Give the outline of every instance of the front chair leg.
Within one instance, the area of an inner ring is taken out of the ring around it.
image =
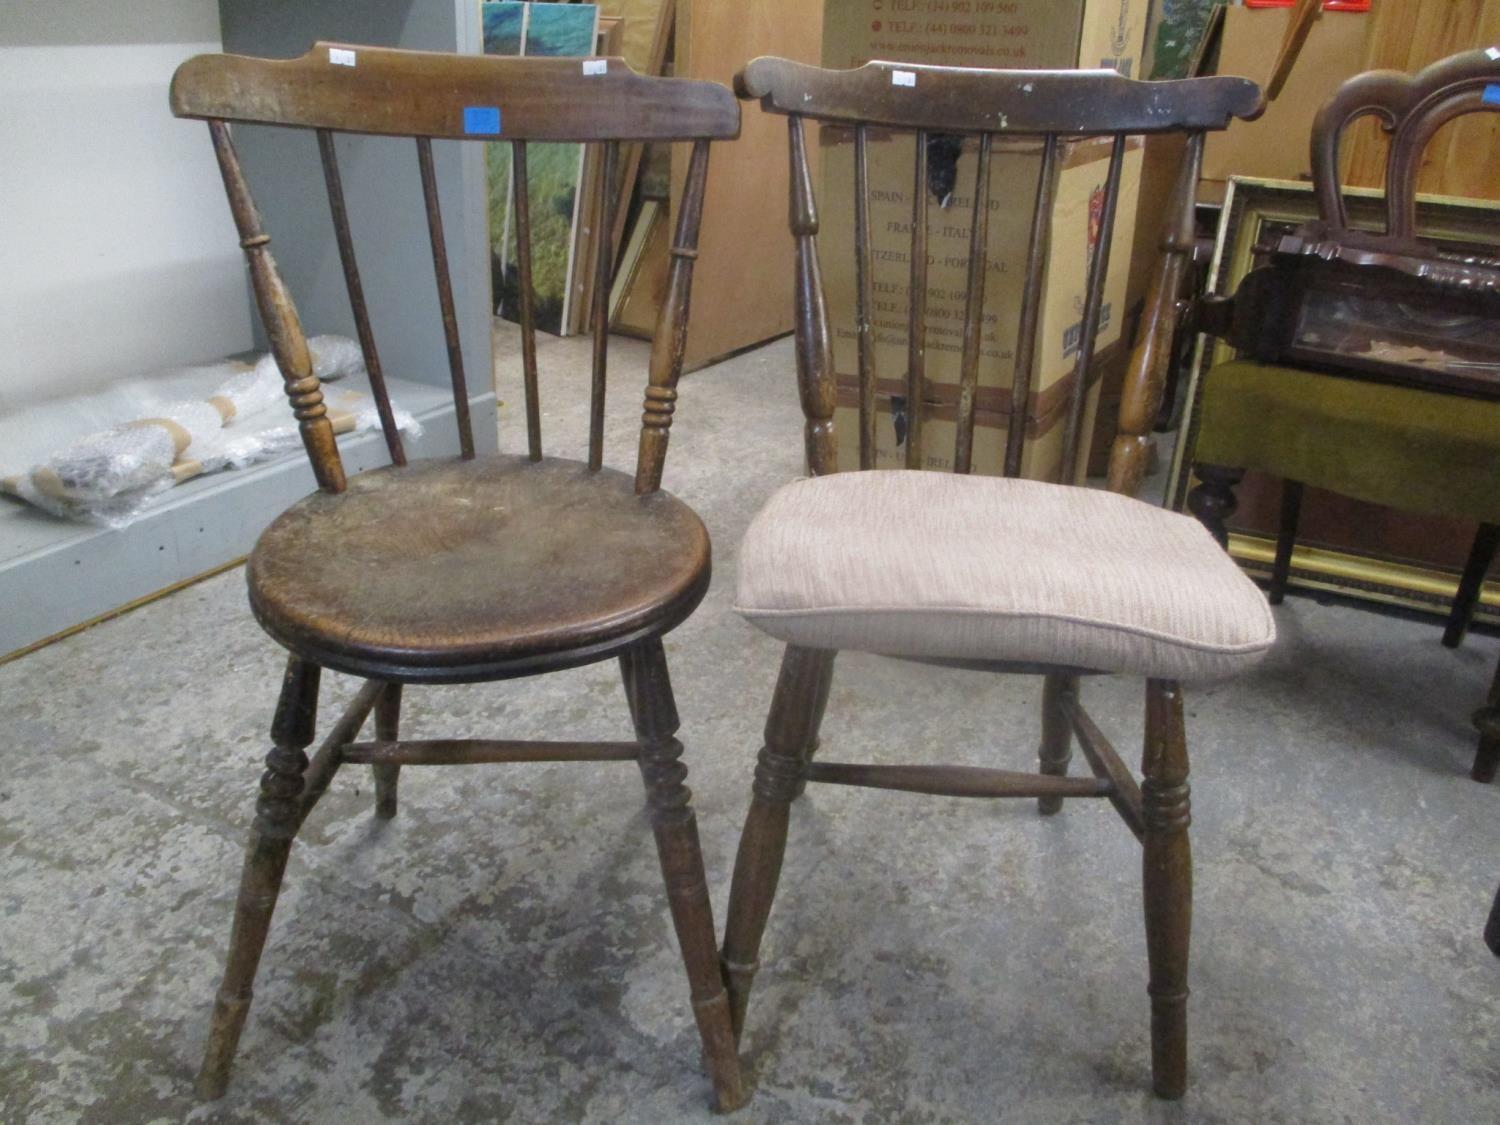
[[[393,742],[398,740],[402,695],[402,683],[387,683],[374,708],[376,736],[378,741]],[[393,819],[397,812],[397,793],[400,770],[400,764],[380,763],[371,766],[375,786],[376,806],[376,817],[383,819]]]
[[[197,1094],[207,1101],[223,1096],[240,1035],[251,1003],[253,983],[285,871],[292,840],[301,821],[301,798],[308,759],[304,751],[314,738],[320,667],[292,656],[289,660],[272,727],[273,748],[267,756],[252,830],[244,861],[223,981],[216,998],[204,1057],[197,1081]]]
[[[1063,698],[1078,694],[1079,676],[1062,673],[1048,673],[1044,679],[1042,707],[1042,733],[1038,757],[1041,774],[1066,777],[1070,760],[1073,734],[1071,721],[1061,705]],[[1053,815],[1061,810],[1063,797],[1040,797],[1037,806],[1040,815]]]
[[[1187,1034],[1186,1011],[1192,888],[1191,853],[1187,828],[1191,822],[1186,745],[1181,690],[1175,681],[1151,680],[1147,682],[1145,747],[1143,759],[1143,876],[1144,908],[1150,979],[1153,1090],[1159,1097],[1179,1099],[1185,1091]]]
[[[739,844],[731,886],[723,954],[724,975],[729,987],[736,1042],[742,1033],[749,995],[757,969],[760,946],[779,878],[786,842],[790,803],[802,790],[806,763],[816,743],[823,705],[827,698],[835,652],[787,646],[765,729],[765,742],[756,766],[752,801]]]
[[[1228,533],[1226,522],[1238,507],[1232,488],[1243,479],[1245,470],[1201,463],[1193,466],[1200,483],[1190,491],[1187,500],[1189,510],[1210,532],[1221,547],[1227,549]]]
[[[674,924],[689,979],[692,1003],[719,1111],[737,1109],[745,1100],[730,1017],[729,1001],[719,969],[715,944],[715,928],[690,790],[684,785],[688,770],[681,760],[683,745],[674,737],[679,725],[663,647],[658,637],[636,645],[621,656],[622,673],[640,748],[639,764],[646,786],[649,812]]]

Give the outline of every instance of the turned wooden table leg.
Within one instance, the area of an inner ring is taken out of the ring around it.
[[[227,1088],[229,1073],[252,998],[253,983],[283,878],[293,837],[300,822],[303,775],[309,762],[304,750],[314,739],[320,668],[294,657],[290,658],[272,728],[273,749],[267,755],[253,826],[244,861],[223,981],[215,1001],[207,1044],[197,1083],[198,1096],[209,1101],[221,1097]]]
[[[379,742],[398,741],[403,685],[399,683],[387,683],[374,709],[376,737]],[[397,812],[397,796],[400,768],[400,764],[378,763],[371,766],[375,786],[376,806],[376,817],[383,819],[393,819]]]
[[[1147,682],[1145,752],[1143,758],[1143,894],[1150,981],[1153,1090],[1160,1098],[1177,1099],[1185,1093],[1187,1033],[1186,1012],[1192,889],[1191,853],[1187,827],[1191,823],[1187,755],[1180,687],[1173,681],[1153,680]]]
[[[1228,539],[1226,520],[1238,507],[1232,488],[1243,479],[1244,470],[1199,463],[1193,469],[1200,483],[1191,490],[1187,499],[1189,509],[1211,533],[1220,546],[1227,549]]]
[[[1079,676],[1060,673],[1049,673],[1044,678],[1042,705],[1042,721],[1041,742],[1038,755],[1041,774],[1066,777],[1072,753],[1072,727],[1070,719],[1060,705],[1064,696],[1077,696]],[[1061,810],[1063,797],[1040,797],[1037,803],[1038,814],[1053,815]]]
[[[683,744],[674,737],[679,723],[662,644],[658,637],[638,644],[621,656],[621,667],[640,748],[639,762],[646,787],[649,812],[674,924],[689,979],[692,1004],[719,1110],[728,1112],[746,1101],[730,1019],[729,1000],[718,964],[716,934],[690,789],[685,784],[687,769],[681,760]]]
[[[765,729],[765,744],[758,757],[751,805],[739,844],[731,886],[723,954],[724,977],[729,987],[736,1040],[742,1034],[749,995],[757,969],[760,945],[778,883],[786,842],[790,803],[801,790],[809,749],[816,744],[821,701],[826,701],[835,652],[787,646]]]
[[[1472,780],[1487,783],[1493,780],[1500,765],[1500,665],[1497,665],[1496,673],[1488,694],[1486,705],[1478,709],[1473,716],[1473,722],[1480,734],[1479,741],[1471,771]]]

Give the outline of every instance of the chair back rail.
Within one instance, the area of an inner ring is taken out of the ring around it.
[[[1063,141],[1069,138],[1112,137],[1097,231],[1091,231],[1079,340],[1064,421],[1062,462],[1065,482],[1075,479],[1090,372],[1100,320],[1127,139],[1137,133],[1183,132],[1190,135],[1189,153],[1200,153],[1202,132],[1260,112],[1259,91],[1249,80],[1227,77],[1151,83],[1132,81],[1110,71],[1002,71],[872,62],[854,70],[829,70],[777,58],[758,58],[735,79],[740,97],[759,99],[765,111],[787,115],[791,150],[791,226],[796,252],[796,352],[809,466],[814,474],[837,471],[837,449],[833,421],[837,387],[828,309],[818,261],[818,205],[808,169],[805,133],[807,120],[851,128],[854,142],[855,318],[859,398],[859,464],[862,470],[876,466],[876,371],[869,161],[871,129],[915,134],[907,309],[905,466],[919,469],[925,462],[922,405],[926,400],[929,154],[932,144],[966,138],[978,151],[968,238],[967,289],[963,311],[953,463],[956,472],[971,472],[987,272],[992,159],[997,143],[1011,147],[1020,139],[1041,150],[1020,300],[1017,336],[1004,474],[1019,475],[1032,399],[1045,273]],[[1180,216],[1192,214],[1191,192],[1173,207],[1171,313],[1182,278]],[[1155,373],[1152,365],[1137,380]]]
[[[1435,62],[1412,76],[1393,70],[1368,71],[1346,81],[1318,113],[1314,121],[1310,143],[1311,167],[1320,218],[1337,233],[1349,228],[1338,167],[1340,143],[1350,124],[1367,115],[1377,117],[1391,138],[1385,179],[1386,233],[1391,239],[1412,240],[1416,232],[1416,185],[1424,151],[1437,130],[1454,118],[1473,112],[1500,111],[1500,99],[1495,92],[1500,85],[1500,48],[1463,52]]]
[[[637,492],[659,489],[684,351],[687,315],[710,141],[738,136],[740,110],[731,92],[715,83],[637,76],[619,59],[511,59],[317,43],[299,59],[275,60],[226,55],[197,56],[180,65],[171,85],[171,107],[177,116],[207,120],[261,314],[320,487],[336,493],[345,487],[344,472],[296,309],[276,266],[230,134],[231,122],[314,129],[346,288],[390,457],[398,466],[406,461],[362,284],[334,143],[336,132],[410,137],[414,140],[463,458],[474,457],[473,429],[432,149],[433,140],[511,141],[523,381],[528,457],[538,461],[543,455],[536,353],[531,219],[527,186],[527,141],[587,142],[602,147],[603,184],[614,184],[620,141],[687,141],[694,146],[673,246],[668,295],[659,317],[638,452]],[[615,249],[608,235],[594,241],[593,341],[588,464],[593,471],[603,466],[608,294]],[[611,232],[618,203],[606,189],[600,197],[597,230]]]

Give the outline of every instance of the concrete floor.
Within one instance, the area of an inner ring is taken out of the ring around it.
[[[1438,646],[1438,626],[1294,597],[1277,614],[1282,640],[1256,675],[1189,695],[1197,875],[1189,1096],[1172,1107],[1148,1095],[1147,1006],[1136,843],[1105,804],[1075,802],[1045,822],[1025,802],[984,803],[817,787],[799,804],[743,1052],[759,1090],[739,1121],[1480,1122],[1500,1120],[1500,965],[1479,938],[1500,871],[1500,792],[1467,781],[1473,710],[1495,665],[1496,639],[1475,636],[1456,654]],[[206,1110],[189,1093],[224,952],[234,886],[283,656],[252,621],[236,569],[0,668],[5,776],[0,788],[0,1113],[3,1121],[706,1121],[708,1096],[635,771],[623,765],[408,770],[396,821],[374,821],[368,775],[351,766],[311,819],[294,855],[229,1097]],[[685,379],[666,484],[703,513],[716,541],[716,583],[698,613],[668,639],[712,890],[720,917],[780,648],[729,612],[737,540],[757,504],[800,469],[800,428],[787,341]],[[823,740],[828,759],[947,760],[1027,768],[1037,743],[1039,682],[909,666],[856,654],[841,657]],[[612,663],[534,681],[408,691],[407,734],[627,738],[628,720]],[[543,349],[545,426],[565,454],[582,446],[584,341],[548,341]],[[615,348],[610,456],[630,466],[646,348],[627,340]],[[1140,684],[1090,681],[1085,697],[1124,750],[1139,745]],[[504,372],[501,447],[520,447],[514,371]],[[357,686],[336,675],[325,680],[325,716]]]

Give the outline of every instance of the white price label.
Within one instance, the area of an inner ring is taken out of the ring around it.
[[[586,76],[594,76],[607,74],[607,59],[587,59],[582,62],[582,73]]]
[[[891,75],[892,85],[897,86],[914,87],[916,84],[916,73],[911,71],[899,70],[894,70]]]
[[[329,47],[328,60],[330,64],[351,67],[356,66],[356,51],[348,49]]]

